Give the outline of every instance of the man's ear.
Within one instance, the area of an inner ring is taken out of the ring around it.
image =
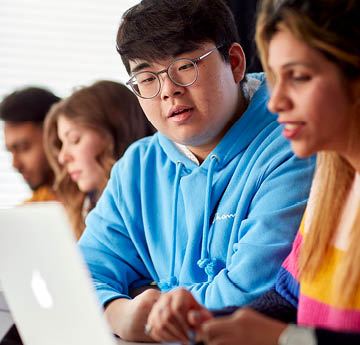
[[[233,43],[229,49],[229,60],[234,78],[235,83],[238,83],[243,79],[245,75],[246,65],[246,61],[244,52],[240,44],[237,43]]]

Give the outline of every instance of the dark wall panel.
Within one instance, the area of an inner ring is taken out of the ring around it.
[[[229,6],[234,14],[240,37],[241,43],[245,53],[247,61],[247,72],[257,72],[262,71],[262,67],[258,58],[255,44],[254,39],[256,16],[256,8],[259,1],[257,0],[224,0]]]

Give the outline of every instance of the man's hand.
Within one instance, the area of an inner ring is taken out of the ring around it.
[[[167,293],[163,293],[154,305],[149,315],[147,322],[149,329],[150,329],[149,334],[153,339],[160,342],[160,341],[188,343],[189,339],[189,335],[191,330],[196,332],[197,327],[199,327],[201,323],[212,318],[211,312],[206,309],[197,302],[189,291],[179,288]],[[189,320],[189,312],[191,312],[191,316]]]
[[[141,342],[149,342],[154,341],[150,336],[144,333],[145,325],[149,314],[154,304],[161,295],[159,291],[154,289],[148,289],[137,296],[132,300],[121,298],[114,300],[106,307],[105,314],[108,319],[114,333],[123,339],[128,341]]]

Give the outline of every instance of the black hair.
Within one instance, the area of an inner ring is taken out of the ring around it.
[[[27,87],[15,91],[4,97],[0,105],[0,119],[12,122],[34,122],[39,124],[43,122],[48,111],[52,105],[61,99],[48,90],[37,87]]]
[[[117,49],[129,74],[130,72],[129,61],[140,58],[145,60],[152,61],[164,59],[197,49],[205,42],[214,42],[215,46],[219,47],[219,52],[226,62],[229,58],[228,51],[232,43],[239,42],[239,37],[232,12],[223,0],[144,0],[124,13],[117,35]]]

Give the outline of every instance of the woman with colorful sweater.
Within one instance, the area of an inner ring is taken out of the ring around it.
[[[146,328],[156,340],[174,340],[188,336],[191,329],[195,330],[197,338],[207,344],[284,345],[360,344],[360,100],[360,2],[356,0],[264,0],[258,16],[256,38],[263,64],[268,76],[272,93],[268,105],[271,111],[278,114],[278,120],[283,126],[283,134],[291,143],[293,150],[298,157],[307,157],[318,152],[317,167],[306,212],[289,256],[283,264],[275,287],[246,308],[231,308],[213,313],[199,305],[187,290],[179,290],[160,298],[149,316]],[[169,309],[178,311],[176,319],[177,327],[166,327]],[[213,314],[232,314],[215,318]]]

